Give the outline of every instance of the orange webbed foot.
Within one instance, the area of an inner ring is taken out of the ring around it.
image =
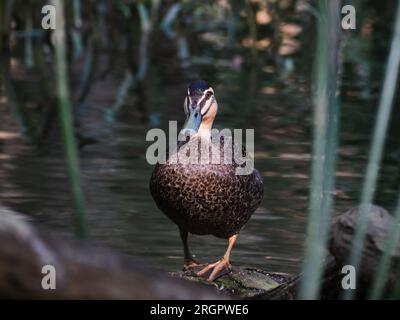
[[[208,278],[208,281],[212,282],[216,279],[222,270],[225,270],[229,272],[231,270],[231,266],[230,261],[223,257],[221,259],[214,263],[212,263],[208,265],[197,273],[197,276],[202,276],[211,270],[213,270]]]

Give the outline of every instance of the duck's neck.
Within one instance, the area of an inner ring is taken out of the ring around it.
[[[202,138],[207,138],[208,140],[211,136],[211,132],[213,121],[213,120],[209,121],[203,121],[201,124],[197,133],[198,136]]]

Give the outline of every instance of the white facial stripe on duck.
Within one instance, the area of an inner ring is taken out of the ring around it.
[[[190,101],[190,96],[186,96],[184,106],[184,110],[185,114],[187,114],[188,116],[190,109],[189,111]]]
[[[214,97],[213,99],[214,92],[212,88],[210,88],[204,92],[202,98],[201,102],[199,103],[202,116],[206,115],[210,109],[213,102]],[[207,100],[208,102],[207,107],[205,107]]]
[[[190,110],[189,111],[190,106],[195,107],[195,106],[199,106],[200,107],[202,116],[204,116],[209,110],[210,109],[214,99],[210,99],[213,97],[214,93],[213,89],[210,86],[210,88],[204,91],[200,99],[195,99],[193,103],[192,98],[190,94],[190,90],[188,88],[188,94],[186,98],[185,105],[185,110],[186,114],[188,114]],[[210,103],[206,104],[208,100],[209,102]]]

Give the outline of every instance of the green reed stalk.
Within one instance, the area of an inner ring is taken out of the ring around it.
[[[125,74],[125,78],[119,89],[114,103],[106,112],[105,117],[108,122],[113,122],[116,116],[123,106],[130,91],[138,86],[144,79],[147,73],[149,62],[149,45],[151,33],[155,26],[157,18],[159,6],[160,6],[160,0],[151,0],[152,5],[150,15],[149,11],[143,2],[138,2],[136,5],[140,20],[141,34],[139,46],[138,69],[136,73],[134,73],[129,69]]]
[[[80,30],[82,26],[81,8],[81,4],[80,0],[73,0],[72,5],[72,13],[73,27],[71,33],[74,51],[74,55],[75,59],[80,57],[83,50],[83,46],[81,34]]]
[[[398,2],[395,25],[385,76],[383,87],[380,99],[377,119],[375,125],[372,143],[363,187],[361,197],[360,211],[357,217],[355,234],[353,240],[349,262],[357,271],[361,262],[362,252],[366,233],[369,221],[368,209],[373,199],[375,191],[377,178],[386,136],[390,116],[393,103],[393,98],[395,93],[400,63],[400,2]],[[344,299],[352,299],[354,296],[354,290],[346,290],[343,295]]]
[[[0,40],[1,44],[0,49],[0,71],[1,85],[9,100],[9,104],[13,114],[14,114],[20,132],[23,138],[27,140],[27,142],[34,144],[38,144],[38,137],[30,115],[28,111],[21,102],[16,91],[14,81],[12,77],[11,66],[10,32],[12,13],[15,3],[11,0],[1,2],[0,6],[1,10],[0,14],[1,14],[0,26],[1,31]]]
[[[73,15],[74,27],[79,28],[82,26],[81,6],[81,1],[79,0],[73,0]]]
[[[162,30],[169,39],[174,39],[178,36],[175,30],[173,30],[172,25],[177,18],[179,13],[182,9],[182,5],[180,3],[176,3],[171,5],[161,22],[160,25],[161,30]]]
[[[257,42],[256,44],[257,38],[257,28],[256,17],[253,9],[250,0],[246,0],[245,2],[247,15],[247,22],[249,30],[249,34],[250,38],[252,41],[251,51],[252,63],[254,63],[257,59]]]
[[[23,138],[28,142],[33,144],[37,144],[38,142],[37,132],[36,131],[30,115],[26,108],[22,104],[18,96],[11,73],[10,58],[10,52],[6,52],[10,49],[3,47],[3,52],[0,53],[0,76],[3,82],[5,92],[9,100],[9,104],[13,114],[14,114],[20,132]],[[6,43],[5,46],[9,46]]]
[[[33,20],[31,7],[28,2],[25,13],[26,18],[25,23],[25,27],[26,35],[24,41],[24,62],[26,67],[30,69],[32,69],[35,65],[35,63],[33,53],[33,38],[32,34],[33,28]]]
[[[87,229],[85,217],[84,198],[81,180],[73,123],[72,109],[69,96],[68,81],[68,76],[66,60],[66,45],[64,14],[64,2],[61,0],[53,0],[52,2],[56,7],[56,21],[57,25],[54,34],[55,59],[56,65],[56,74],[59,112],[63,135],[63,138],[69,177],[74,201],[74,207],[76,222],[76,229],[78,237],[83,238],[87,238]]]
[[[9,37],[11,22],[11,18],[12,12],[14,5],[15,0],[2,0],[4,1],[0,1],[0,53],[2,53],[6,50],[8,53],[9,51]]]
[[[370,296],[371,299],[379,299],[382,295],[388,273],[390,269],[391,259],[399,239],[400,210],[400,193],[399,195],[396,208],[394,212],[394,222],[391,226],[387,238],[384,251],[380,261]],[[392,42],[391,57],[392,55],[392,51],[397,51],[397,59],[395,61],[396,54],[393,52],[393,58],[392,62],[389,58],[388,71],[394,68],[398,70],[400,58],[400,44],[399,46],[400,38],[400,1],[398,5],[395,29],[395,31]],[[393,95],[396,86],[396,82],[392,82],[391,84],[393,87]],[[391,63],[395,63],[397,62],[397,66],[391,67]],[[392,104],[392,101],[389,102]]]
[[[335,183],[335,171],[339,110],[339,104],[337,92],[338,55],[340,35],[340,1],[319,0],[319,7],[317,42],[317,54],[314,66],[314,124],[313,157],[310,196],[310,205],[307,230],[307,237],[305,245],[305,256],[303,266],[303,275],[299,295],[300,299],[314,299],[318,298],[320,287],[320,282],[323,270],[323,261],[327,239],[330,216],[333,203],[332,195]]]

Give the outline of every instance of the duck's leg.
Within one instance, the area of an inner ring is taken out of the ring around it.
[[[230,264],[230,254],[234,244],[235,243],[238,236],[237,234],[230,237],[229,236],[228,243],[228,247],[223,257],[218,261],[214,263],[210,264],[197,273],[198,276],[201,276],[208,272],[209,270],[213,269],[208,279],[210,281],[214,281],[217,276],[221,270],[225,269],[230,270],[231,265]]]
[[[184,265],[183,269],[186,270],[190,268],[194,267],[198,265],[198,264],[196,260],[195,261],[189,250],[188,243],[188,233],[187,231],[180,228],[180,236],[182,241],[184,253]]]

